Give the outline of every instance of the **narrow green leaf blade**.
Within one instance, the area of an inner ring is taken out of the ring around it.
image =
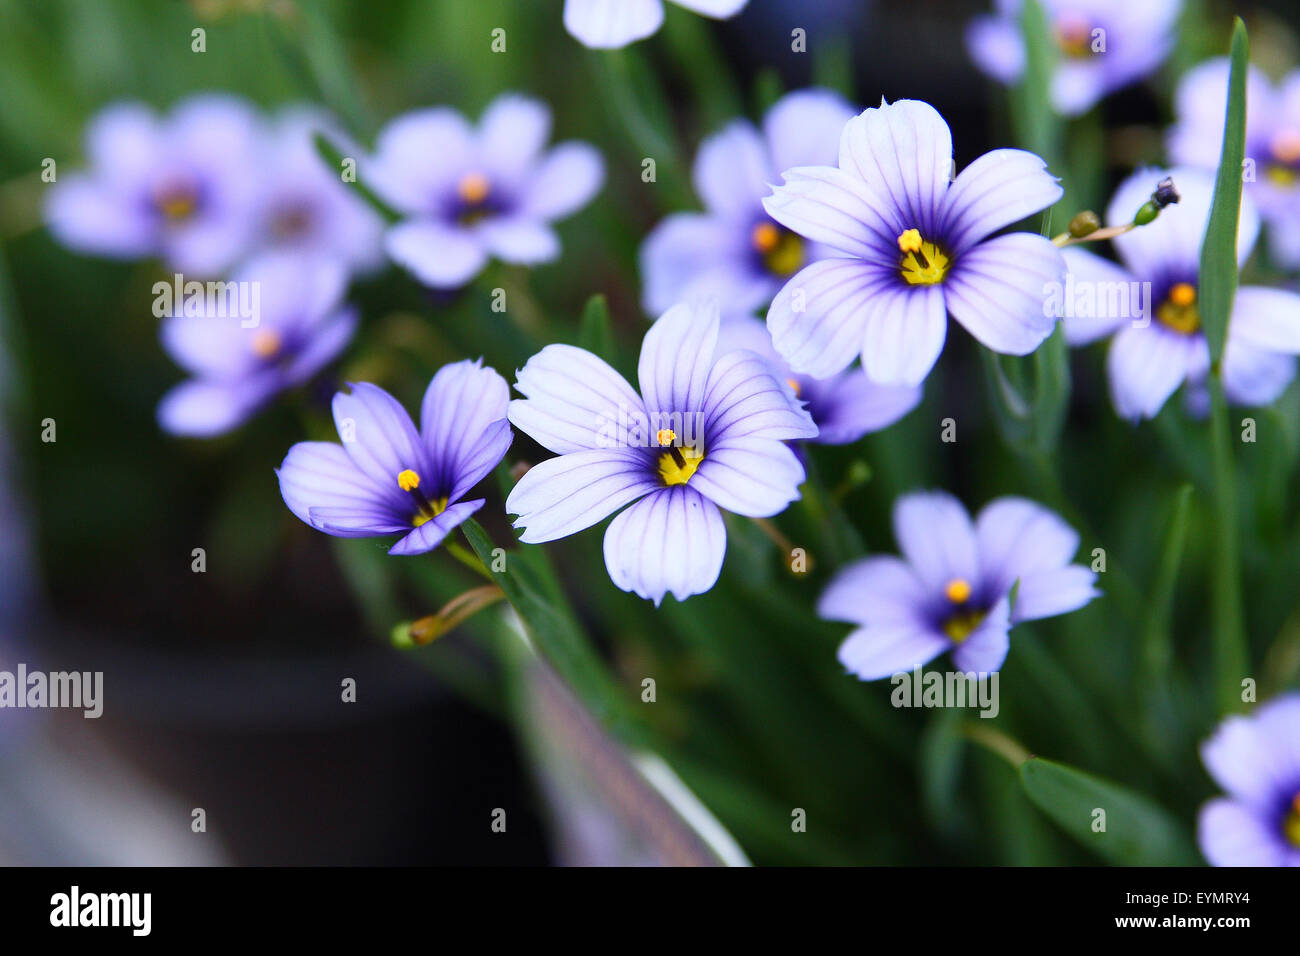
[[[606,297],[602,294],[595,294],[589,298],[583,310],[580,321],[578,345],[598,356],[608,363],[614,364],[614,347],[611,316]]]
[[[356,177],[348,179],[342,179],[343,183],[354,191],[389,223],[397,222],[400,218],[399,214],[390,207],[362,182]],[[341,175],[345,158],[344,153],[322,133],[316,132],[313,136],[313,141],[317,154],[334,174]]]
[[[1021,783],[1030,800],[1063,830],[1080,844],[1113,864],[1145,866],[1194,866],[1200,861],[1184,829],[1162,808],[1145,797],[1109,781],[1043,758],[1032,757],[1019,768]]]
[[[1225,346],[1231,309],[1238,282],[1237,237],[1242,188],[1242,171],[1245,147],[1246,87],[1249,47],[1245,26],[1240,18],[1236,18],[1231,44],[1228,92],[1222,148],[1210,217],[1200,256],[1198,297],[1200,316],[1209,345],[1212,364],[1217,368]]]

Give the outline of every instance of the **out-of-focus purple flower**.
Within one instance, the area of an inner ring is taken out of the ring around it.
[[[964,672],[988,673],[1000,669],[1009,648],[1009,629],[1017,623],[1053,616],[1079,609],[1098,595],[1092,570],[1071,562],[1079,546],[1079,535],[1054,513],[1031,500],[1003,497],[988,503],[973,523],[961,503],[945,492],[921,492],[903,496],[894,504],[894,533],[903,557],[870,557],[846,567],[833,580],[818,602],[818,614],[825,619],[849,622],[857,627],[838,649],[843,666],[863,680],[875,680],[920,667],[943,652],[951,651],[954,664]],[[1010,593],[1018,581],[1014,606]]]
[[[177,297],[166,280],[156,284],[153,290],[165,296],[160,333],[164,349],[194,378],[173,388],[160,402],[157,416],[162,427],[173,434],[207,438],[237,427],[280,392],[306,382],[346,347],[357,325],[357,311],[342,305],[347,276],[339,262],[279,253],[268,253],[249,261],[227,282],[194,283]]]
[[[640,395],[608,364],[586,350],[553,344],[532,357],[517,374],[516,389],[527,398],[510,402],[509,421],[558,456],[530,468],[508,496],[506,511],[519,516],[514,526],[526,528],[519,540],[528,543],[551,541],[583,530],[629,504],[610,524],[604,538],[605,563],[615,585],[657,603],[670,591],[679,601],[712,588],[724,562],[726,535],[720,508],[753,518],[775,515],[798,497],[805,470],[784,441],[815,436],[817,429],[806,412],[796,407],[761,356],[741,349],[714,357],[720,319],[715,307],[679,305],[660,318],[644,337],[638,370]]]
[[[1056,202],[1064,192],[1038,155],[1015,149],[999,149],[981,156],[950,183],[953,165],[951,136],[947,124],[929,103],[904,100],[864,111],[845,126],[837,166],[798,167],[783,172],[784,183],[763,204],[773,219],[800,235],[835,248],[844,258],[823,259],[802,269],[779,291],[766,316],[776,349],[796,371],[823,379],[846,368],[860,352],[865,372],[875,383],[917,385],[927,376],[944,345],[949,313],[989,349],[1014,355],[1031,353],[1053,330],[1054,320],[1044,316],[1043,289],[1066,271],[1059,250],[1045,237],[1022,232],[988,238],[992,233]]]
[[[1252,65],[1247,76],[1246,149],[1247,165],[1243,172],[1244,190],[1252,197],[1269,227],[1269,253],[1278,263],[1288,268],[1300,266],[1300,69],[1288,74],[1276,87]],[[1175,98],[1176,121],[1169,131],[1167,145],[1172,160],[1176,163],[1216,170],[1220,161],[1229,69],[1227,58],[1215,58],[1199,65],[1181,78]]]
[[[772,346],[770,334],[761,320],[746,315],[723,319],[720,326],[717,350],[718,355],[737,349],[746,349],[760,355],[767,360],[773,376],[788,387],[791,400],[808,411],[820,431],[812,441],[822,444],[849,444],[869,433],[884,429],[904,416],[918,404],[923,394],[921,386],[880,385],[871,381],[860,368],[852,368],[822,380],[793,373]]]
[[[664,15],[662,0],[565,0],[564,23],[569,33],[590,48],[618,48],[656,33],[662,23]],[[732,17],[745,6],[748,0],[671,0],[679,5],[700,14],[718,19]]]
[[[550,109],[542,102],[508,93],[491,103],[475,128],[453,108],[435,107],[406,114],[389,123],[378,136],[375,153],[366,163],[364,180],[405,219],[388,229],[383,242],[390,257],[432,288],[457,288],[472,279],[492,256],[507,262],[530,265],[554,260],[560,253],[559,239],[549,224],[583,207],[599,189],[604,177],[602,157],[590,144],[569,141],[546,150],[551,124]]]
[[[1200,749],[1205,767],[1227,795],[1208,802],[1201,811],[1197,836],[1202,852],[1212,866],[1300,866],[1300,693],[1291,693],[1259,706],[1252,716],[1233,716],[1226,719]]]
[[[260,188],[256,115],[241,101],[224,95],[202,95],[182,102],[164,119],[141,104],[121,103],[107,107],[92,120],[85,135],[89,170],[64,177],[51,189],[45,215],[50,228],[58,240],[77,250],[122,259],[160,256],[170,267],[195,276],[219,275],[245,252],[253,228]]]
[[[1067,341],[1078,346],[1114,333],[1107,361],[1112,398],[1119,416],[1131,420],[1154,417],[1183,382],[1202,384],[1209,370],[1209,352],[1198,309],[1199,257],[1213,199],[1214,177],[1209,171],[1181,166],[1172,170],[1140,169],[1123,182],[1109,205],[1108,222],[1129,222],[1163,177],[1172,176],[1182,199],[1164,209],[1156,220],[1113,239],[1123,266],[1073,246],[1064,251],[1070,274],[1061,298]],[[1296,374],[1296,354],[1300,352],[1300,296],[1280,289],[1244,285],[1236,292],[1223,361],[1223,383],[1228,400],[1240,405],[1266,405],[1276,400]],[[1239,220],[1238,255],[1242,263],[1251,254],[1259,231],[1259,216],[1251,200],[1243,198]]]
[[[419,432],[403,407],[384,390],[370,383],[351,384],[352,393],[338,392],[333,399],[333,415],[342,443],[304,442],[292,447],[277,473],[283,498],[293,514],[317,529],[338,537],[370,537],[399,533],[403,535],[389,550],[390,554],[408,555],[428,552],[485,503],[484,499],[462,500],[501,460],[513,439],[506,417],[509,390],[504,378],[478,361],[465,360],[442,367],[434,376],[423,398]]]
[[[325,132],[332,142],[342,144],[347,141],[328,116],[311,109],[293,109],[279,116],[266,133],[258,179],[262,187],[254,244],[258,248],[284,250],[341,262],[351,272],[368,272],[383,262],[382,238],[383,226],[381,217],[343,183],[340,170],[330,169],[316,151],[312,134]]]
[[[835,252],[824,247],[808,246],[800,237],[774,222],[763,209],[763,201],[782,170],[834,162],[842,129],[856,112],[833,92],[813,89],[787,94],[767,112],[761,133],[747,120],[737,120],[703,142],[692,167],[696,191],[706,207],[705,213],[674,213],[658,224],[643,244],[641,254],[645,310],[656,316],[678,301],[715,300],[725,313],[748,313],[768,303],[784,281],[809,262]]]
[[[1040,0],[1056,45],[1058,58],[1051,84],[1051,98],[1056,110],[1067,115],[1082,114],[1107,94],[1152,73],[1171,51],[1182,0]],[[972,58],[980,69],[1004,84],[1016,83],[1025,69],[1025,53],[1020,24],[1022,0],[995,0],[995,14],[975,17],[968,26],[966,40]]]

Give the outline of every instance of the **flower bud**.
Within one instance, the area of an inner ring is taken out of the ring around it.
[[[1073,238],[1078,239],[1083,238],[1097,231],[1101,226],[1101,221],[1097,214],[1089,209],[1078,213],[1071,220],[1068,227],[1069,235]]]
[[[1144,226],[1155,220],[1158,216],[1161,208],[1153,199],[1144,204],[1138,211],[1133,220],[1136,226]]]
[[[1156,191],[1152,195],[1152,201],[1156,203],[1158,207],[1163,208],[1168,205],[1178,203],[1181,198],[1171,177],[1167,177],[1158,183]]]

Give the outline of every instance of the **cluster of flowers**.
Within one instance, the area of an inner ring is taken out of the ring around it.
[[[601,187],[604,173],[598,152],[586,143],[564,143],[547,150],[551,111],[537,100],[507,94],[493,101],[475,127],[452,108],[425,109],[399,117],[380,133],[373,154],[363,154],[326,115],[311,109],[293,109],[269,120],[235,97],[208,94],[183,101],[163,118],[141,104],[115,104],[96,116],[86,134],[89,170],[60,180],[49,194],[46,217],[53,234],[72,249],[123,259],[157,257],[176,272],[181,295],[169,296],[160,338],[167,351],[193,378],[168,394],[158,408],[161,425],[174,434],[209,437],[235,428],[280,392],[307,381],[345,350],[357,325],[357,312],[344,304],[350,278],[376,271],[388,257],[431,287],[450,288],[466,284],[491,258],[532,265],[558,258],[560,244],[549,224],[583,207]],[[388,223],[346,183],[362,177],[396,213]],[[344,153],[343,168],[331,170],[317,152],[318,135]],[[235,304],[257,303],[255,314]]]
[[[592,352],[549,344],[517,371],[515,401],[503,376],[475,360],[445,365],[425,390],[418,429],[400,402],[373,383],[355,383],[332,400],[340,441],[294,445],[277,472],[285,503],[300,520],[333,536],[398,536],[390,554],[427,553],[486,502],[469,494],[505,457],[515,427],[556,455],[524,472],[504,504],[526,544],[560,539],[614,516],[604,535],[605,564],[615,585],[656,603],[709,591],[723,568],[727,534],[722,512],[764,519],[795,502],[806,474],[796,442],[849,443],[895,422],[915,407],[954,321],[995,353],[1029,355],[1063,322],[1073,345],[1112,335],[1109,370],[1115,408],[1126,419],[1154,416],[1184,381],[1194,397],[1210,370],[1196,303],[1198,257],[1210,206],[1226,76],[1221,64],[1207,64],[1187,77],[1170,146],[1178,168],[1137,170],[1115,193],[1109,218],[1128,224],[1158,181],[1172,174],[1182,198],[1154,221],[1115,237],[1123,265],[1008,227],[1055,204],[1064,192],[1041,158],[1020,149],[994,149],[955,176],[950,128],[932,105],[907,99],[859,112],[829,91],[789,93],[756,126],[738,120],[704,142],[694,162],[694,184],[705,211],[668,216],[641,246],[644,308],[657,319],[643,339],[635,387]],[[395,214],[385,222],[316,155],[313,132],[347,143],[324,119],[296,114],[268,126],[240,103],[212,97],[184,103],[163,121],[139,106],[112,107],[93,123],[88,138],[91,172],[61,183],[50,197],[49,225],[69,246],[122,257],[159,256],[179,270],[264,283],[264,314],[255,326],[200,310],[164,322],[163,345],[195,377],[163,400],[161,422],[179,434],[213,434],[236,426],[279,391],[306,381],[345,349],[358,318],[343,302],[349,277],[392,259],[429,287],[465,285],[493,258],[530,265],[557,258],[560,246],[549,224],[586,205],[604,178],[600,154],[581,142],[548,148],[550,111],[526,97],[502,96],[475,126],[448,107],[417,111],[394,120],[357,164],[360,178]],[[1053,512],[1025,498],[999,498],[972,516],[948,493],[921,491],[896,501],[893,526],[902,557],[872,556],[839,571],[817,604],[820,616],[853,624],[839,659],[864,681],[913,669],[948,651],[962,671],[999,670],[1015,623],[1071,612],[1098,596],[1094,572],[1074,562],[1080,536]],[[1206,808],[1202,840],[1212,861],[1300,861],[1300,757],[1295,704],[1276,703],[1252,722],[1231,722],[1207,748],[1206,762],[1235,799]],[[1084,43],[1097,20],[1047,4],[1068,61],[1052,90],[1062,111],[1076,112],[1159,63],[1175,4],[1098,2],[1112,46],[1102,67]],[[1227,394],[1239,403],[1271,403],[1294,377],[1300,345],[1300,296],[1247,286],[1238,293],[1223,370]],[[1249,140],[1267,152],[1266,174],[1252,189],[1272,212],[1300,199],[1300,97],[1253,81]],[[660,0],[566,0],[567,27],[590,46],[617,46],[653,32],[662,16]],[[1047,309],[1044,302],[1067,280],[1151,284],[1155,317]],[[972,50],[989,71],[1009,81],[1022,67],[1011,2],[971,27]],[[1278,257],[1300,256],[1295,222],[1270,216]],[[1243,262],[1253,248],[1260,218],[1247,198],[1238,245]],[[676,0],[707,15],[734,14],[744,0]],[[1286,772],[1259,774],[1261,760]]]

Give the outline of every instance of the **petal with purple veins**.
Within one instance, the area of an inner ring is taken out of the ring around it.
[[[937,232],[946,240],[951,255],[959,255],[980,240],[1005,227],[1017,222],[1054,204],[1063,196],[1064,191],[1057,178],[1049,172],[1043,159],[1028,151],[1016,149],[997,149],[981,156],[959,174],[943,198]]]
[[[638,376],[646,410],[650,413],[693,413],[703,410],[705,392],[712,367],[720,317],[716,306],[708,304],[683,304],[675,306],[658,319],[644,337],[638,367]]]
[[[951,179],[953,156],[951,135],[948,125],[932,106],[922,101],[903,99],[865,111],[846,125],[841,138],[839,165],[842,170],[856,172],[873,194],[890,197],[903,217],[902,228],[918,228],[924,236],[935,228],[940,205]]]
[[[786,440],[815,437],[818,429],[807,412],[792,401],[788,387],[773,376],[771,362],[759,354],[745,350],[734,350],[721,355],[710,370],[703,403],[702,436],[709,445],[740,437]]]
[[[517,374],[516,388],[526,399],[509,402],[508,417],[514,425],[549,450],[561,454],[627,443],[626,429],[645,428],[648,424],[638,425],[635,420],[644,418],[645,411],[641,398],[618,372],[592,353],[569,345],[556,344],[547,346],[533,356]]]
[[[356,529],[369,528],[368,534],[380,534],[407,529],[406,508],[395,485],[390,488],[379,484],[358,469],[340,445],[327,442],[301,442],[292,447],[276,473],[284,502],[300,520],[319,529],[323,526],[312,515],[313,509],[334,509],[335,513],[349,512],[355,516],[368,516],[363,520],[355,520],[346,526]]]
[[[799,497],[799,487],[805,479],[804,468],[792,450],[781,441],[763,438],[734,437],[706,447],[704,457],[688,485],[725,510],[747,517],[768,517],[778,514]]]
[[[390,548],[388,553],[394,555],[411,555],[424,553],[437,547],[449,533],[482,507],[484,498],[453,504],[403,537]]]
[[[648,458],[634,449],[598,449],[570,453],[541,462],[529,469],[510,492],[505,505],[507,514],[518,515],[513,527],[525,529],[519,537],[523,543],[536,543],[558,539],[590,527],[625,505],[663,487],[653,476]]]
[[[363,382],[351,384],[352,393],[337,392],[332,403],[334,420],[345,450],[356,466],[373,480],[384,486],[398,487],[398,477],[404,470],[414,470],[423,483],[435,478],[433,463],[405,409],[387,392],[372,384]]]
[[[895,272],[854,259],[826,259],[811,264],[795,275],[777,294],[767,314],[767,323],[776,350],[794,371],[824,379],[846,368],[861,352],[872,299],[901,281]]]
[[[956,261],[944,285],[948,310],[973,336],[990,349],[1004,354],[1023,355],[1034,351],[1054,330],[1056,319],[1048,314],[1051,289],[1060,288],[1066,273],[1065,262],[1059,249],[1045,238],[1027,233],[1011,233],[988,240],[969,250]]]
[[[616,586],[659,604],[668,592],[679,601],[709,590],[717,580],[725,557],[726,534],[722,516],[717,506],[689,487],[678,486],[659,490],[626,509],[611,522],[604,539],[604,553],[607,570]]]

